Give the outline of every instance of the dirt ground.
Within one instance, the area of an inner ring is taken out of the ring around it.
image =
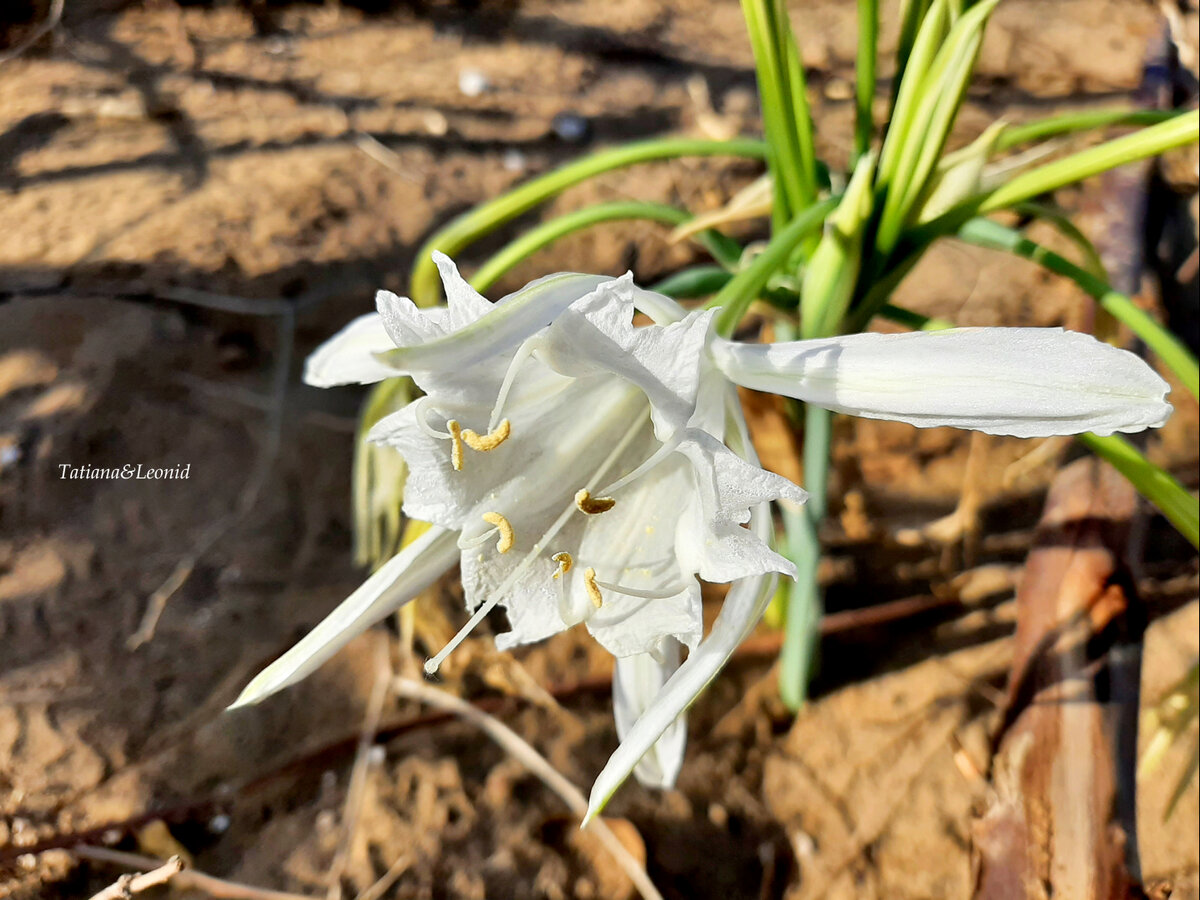
[[[350,557],[349,470],[358,390],[318,391],[299,384],[303,356],[386,288],[403,291],[416,246],[454,213],[598,145],[662,134],[754,133],[757,115],[749,47],[736,0],[570,0],[308,4],[79,0],[51,35],[0,69],[0,898],[87,898],[123,871],[54,849],[84,843],[155,855],[184,851],[200,870],[247,884],[324,897],[332,876],[350,899],[392,870],[391,898],[629,898],[633,890],[552,793],[476,730],[391,697],[385,702],[357,816],[344,814],[356,745],[381,668],[398,647],[395,629],[371,631],[306,682],[253,709],[223,712],[248,678],[310,628],[360,581]],[[972,822],[986,804],[988,750],[1012,650],[1013,590],[1059,450],[1037,465],[1025,443],[851,420],[839,422],[825,581],[833,615],[905,597],[951,597],[941,608],[888,626],[830,629],[812,702],[794,722],[777,702],[772,664],[778,636],[764,628],[692,711],[688,755],[677,790],[656,794],[629,784],[608,808],[667,898],[957,898],[970,896]],[[958,140],[968,140],[999,114],[1015,120],[1125,100],[1140,82],[1146,49],[1163,28],[1156,6],[1140,2],[1007,0],[997,11]],[[487,706],[585,790],[614,746],[606,655],[574,631],[506,659],[481,630],[444,668],[444,686]],[[968,324],[1079,324],[1087,306],[1076,290],[1022,263],[958,245],[936,250],[901,289],[903,303]],[[1140,585],[1151,616],[1143,678],[1144,703],[1158,699],[1198,656],[1197,558],[1160,520],[1149,522]],[[852,114],[854,3],[793,3],[826,159],[846,158]],[[1164,821],[1169,794],[1191,751],[1185,739],[1141,788],[1140,843],[1147,882],[1170,881],[1178,898],[1197,898],[1197,785]],[[493,292],[559,269],[634,274],[647,284],[694,258],[652,225],[605,226],[543,251]],[[636,167],[567,192],[549,211],[629,196],[712,209],[758,172],[750,163],[710,158]],[[985,530],[972,560],[918,531],[955,507],[972,453]],[[1194,490],[1198,483],[1195,403],[1175,390],[1176,416],[1148,448]],[[69,480],[62,466],[190,465],[186,481]],[[747,398],[766,461],[786,472],[791,464],[775,407]],[[457,586],[449,582],[419,610],[428,642],[463,621]],[[1104,183],[1059,195],[1087,229],[1103,228]],[[15,43],[47,10],[32,2],[5,35]],[[496,237],[462,257],[466,269],[500,244]],[[462,74],[481,73],[487,88],[476,96]],[[151,630],[153,597],[171,594]]]

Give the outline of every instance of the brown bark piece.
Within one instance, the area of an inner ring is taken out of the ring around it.
[[[1062,470],[1052,485],[1018,592],[1018,623],[1006,714],[993,761],[994,799],[974,833],[978,863],[976,900],[1119,900],[1142,896],[1135,883],[1137,867],[1132,795],[1141,627],[1140,609],[1123,560],[1137,498],[1133,488],[1118,473],[1096,459],[1082,459]]]

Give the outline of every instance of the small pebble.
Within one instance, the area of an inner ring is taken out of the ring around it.
[[[507,171],[519,173],[524,172],[527,168],[527,161],[524,154],[520,150],[514,149],[510,149],[505,152],[503,159],[503,166]]]
[[[231,824],[231,817],[223,812],[212,817],[208,824],[209,831],[215,834],[223,834],[228,830]]]
[[[367,751],[367,763],[372,766],[378,766],[382,764],[386,758],[386,749],[381,745],[374,745]]]
[[[478,69],[468,68],[460,71],[458,82],[459,91],[465,96],[470,97],[480,96],[490,88],[490,83],[485,73]]]
[[[552,131],[562,140],[573,143],[581,142],[589,136],[590,126],[587,120],[578,114],[567,112],[563,112],[554,116],[551,125]]]

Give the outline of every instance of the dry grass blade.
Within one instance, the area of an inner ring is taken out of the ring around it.
[[[587,800],[581,791],[554,768],[536,750],[513,731],[494,717],[459,698],[411,679],[398,678],[392,683],[397,694],[452,713],[477,727],[514,758],[519,761],[565,802],[571,812],[582,819],[588,808]],[[625,847],[602,819],[595,819],[587,826],[597,837],[628,877],[645,900],[664,900],[649,878],[645,870]]]

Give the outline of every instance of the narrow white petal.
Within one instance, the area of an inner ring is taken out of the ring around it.
[[[663,685],[680,665],[680,644],[667,638],[660,652],[661,660],[648,653],[616,658],[613,683],[614,695],[614,715],[618,738],[623,741],[643,712],[651,707]],[[673,787],[682,764],[687,737],[686,718],[684,713],[674,721],[635,767],[633,775],[644,785],[655,788],[666,789]]]
[[[461,276],[454,262],[447,256],[439,251],[434,251],[432,255],[441,277],[449,311],[449,324],[452,329],[458,329],[470,324],[488,313],[493,305],[476,291]]]
[[[741,580],[732,586],[709,635],[667,681],[652,704],[633,725],[597,777],[592,789],[584,825],[597,815],[643,757],[716,676],[740,643],[749,635],[765,611],[774,589],[775,576],[760,576]],[[770,515],[765,506],[756,510],[751,525],[764,541],[769,535]]]
[[[355,319],[332,338],[322,344],[306,361],[304,379],[308,384],[318,387],[329,387],[337,385],[374,383],[401,374],[376,358],[375,354],[396,348],[379,314],[371,313]]]
[[[332,657],[353,638],[427,588],[458,561],[457,533],[434,526],[380,568],[307,635],[283,655],[252,679],[230,708],[253,704],[305,677]]]
[[[469,324],[443,336],[391,350],[381,355],[387,363],[406,373],[460,371],[512,348],[550,323],[572,304],[598,287],[612,280],[608,277],[559,272],[535,281],[491,306],[487,313]]]
[[[1088,335],[1051,328],[968,328],[926,333],[860,334],[817,340],[758,345],[715,340],[711,347],[714,360],[730,379],[747,387],[782,394],[852,415],[900,421],[922,427],[949,426],[1023,437],[1035,437],[1091,431],[1104,435],[1115,431],[1134,432],[1163,424],[1173,408],[1164,400],[1169,385],[1136,355],[1110,346]]]

